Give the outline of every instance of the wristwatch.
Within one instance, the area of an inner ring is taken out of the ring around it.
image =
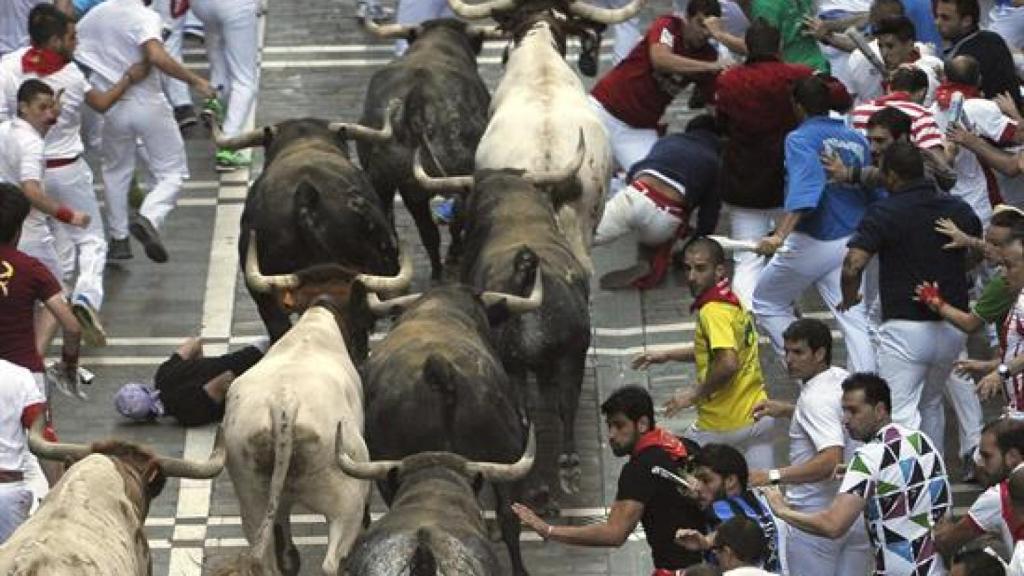
[[[997,372],[999,376],[1003,381],[1008,380],[1011,376],[1010,370],[1008,366],[1004,363],[1000,363],[997,367]]]
[[[770,469],[768,472],[768,480],[771,485],[776,486],[781,483],[781,473],[779,469]]]

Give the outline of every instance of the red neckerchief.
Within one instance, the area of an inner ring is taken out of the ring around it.
[[[189,0],[171,0],[171,14],[172,18],[176,19],[182,17],[190,9]]]
[[[660,447],[669,455],[672,460],[679,460],[686,457],[687,453],[685,445],[674,435],[659,427],[655,427],[641,436],[639,440],[637,441],[632,453],[634,457],[639,455],[643,450],[655,446]]]
[[[25,73],[34,73],[40,76],[47,76],[56,72],[63,68],[67,63],[63,56],[54,51],[43,48],[31,47],[22,57],[22,68]]]
[[[730,278],[724,278],[709,288],[697,298],[691,306],[690,311],[692,313],[700,309],[706,304],[710,302],[724,302],[739,307],[741,306],[739,299],[730,287]]]
[[[1003,520],[1009,530],[1012,539],[1014,543],[1024,540],[1024,524],[1019,524],[1015,516],[1013,506],[1009,495],[1008,482],[1004,481],[999,484],[1000,493],[1001,515]]]
[[[952,96],[954,92],[962,92],[964,99],[977,98],[981,97],[981,90],[977,87],[959,83],[948,82],[944,82],[937,87],[935,97],[940,109],[945,111],[949,108]]]

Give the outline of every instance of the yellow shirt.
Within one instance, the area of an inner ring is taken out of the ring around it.
[[[767,398],[759,362],[758,337],[751,315],[741,307],[723,302],[713,301],[704,305],[699,311],[694,347],[698,383],[704,382],[711,364],[714,350],[734,349],[738,357],[739,369],[734,378],[707,399],[697,403],[698,417],[696,425],[700,430],[724,432],[748,426],[753,423],[752,410],[756,403]]]

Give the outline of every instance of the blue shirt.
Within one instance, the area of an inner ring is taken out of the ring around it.
[[[914,25],[916,33],[916,41],[932,45],[937,53],[943,46],[942,39],[937,29],[934,19],[931,0],[901,0],[906,17],[911,20]]]
[[[766,502],[760,499],[754,492],[748,490],[738,495],[714,501],[712,507],[713,522],[715,527],[736,516],[744,516],[758,524],[761,528],[767,541],[768,554],[763,563],[765,569],[775,572],[780,570],[781,564],[779,556],[780,546],[779,540],[780,536],[775,518]]]
[[[798,212],[803,215],[795,230],[822,241],[834,240],[848,236],[855,230],[868,205],[876,198],[876,192],[864,190],[860,187],[828,181],[820,158],[823,153],[834,153],[839,155],[845,165],[864,167],[870,161],[870,151],[866,138],[858,132],[845,126],[844,122],[823,116],[815,116],[807,119],[785,138],[786,189],[784,207],[787,212]]]

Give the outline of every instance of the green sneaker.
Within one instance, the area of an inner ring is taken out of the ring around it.
[[[135,210],[139,210],[144,202],[147,192],[139,185],[137,177],[133,174],[130,186],[129,195],[129,206]]]
[[[206,100],[203,105],[203,109],[212,113],[214,116],[218,124],[222,124],[225,116],[225,106],[215,97]]]
[[[216,165],[215,167],[218,172],[227,172],[249,166],[251,162],[243,153],[225,149],[220,149],[216,154],[215,159]]]

